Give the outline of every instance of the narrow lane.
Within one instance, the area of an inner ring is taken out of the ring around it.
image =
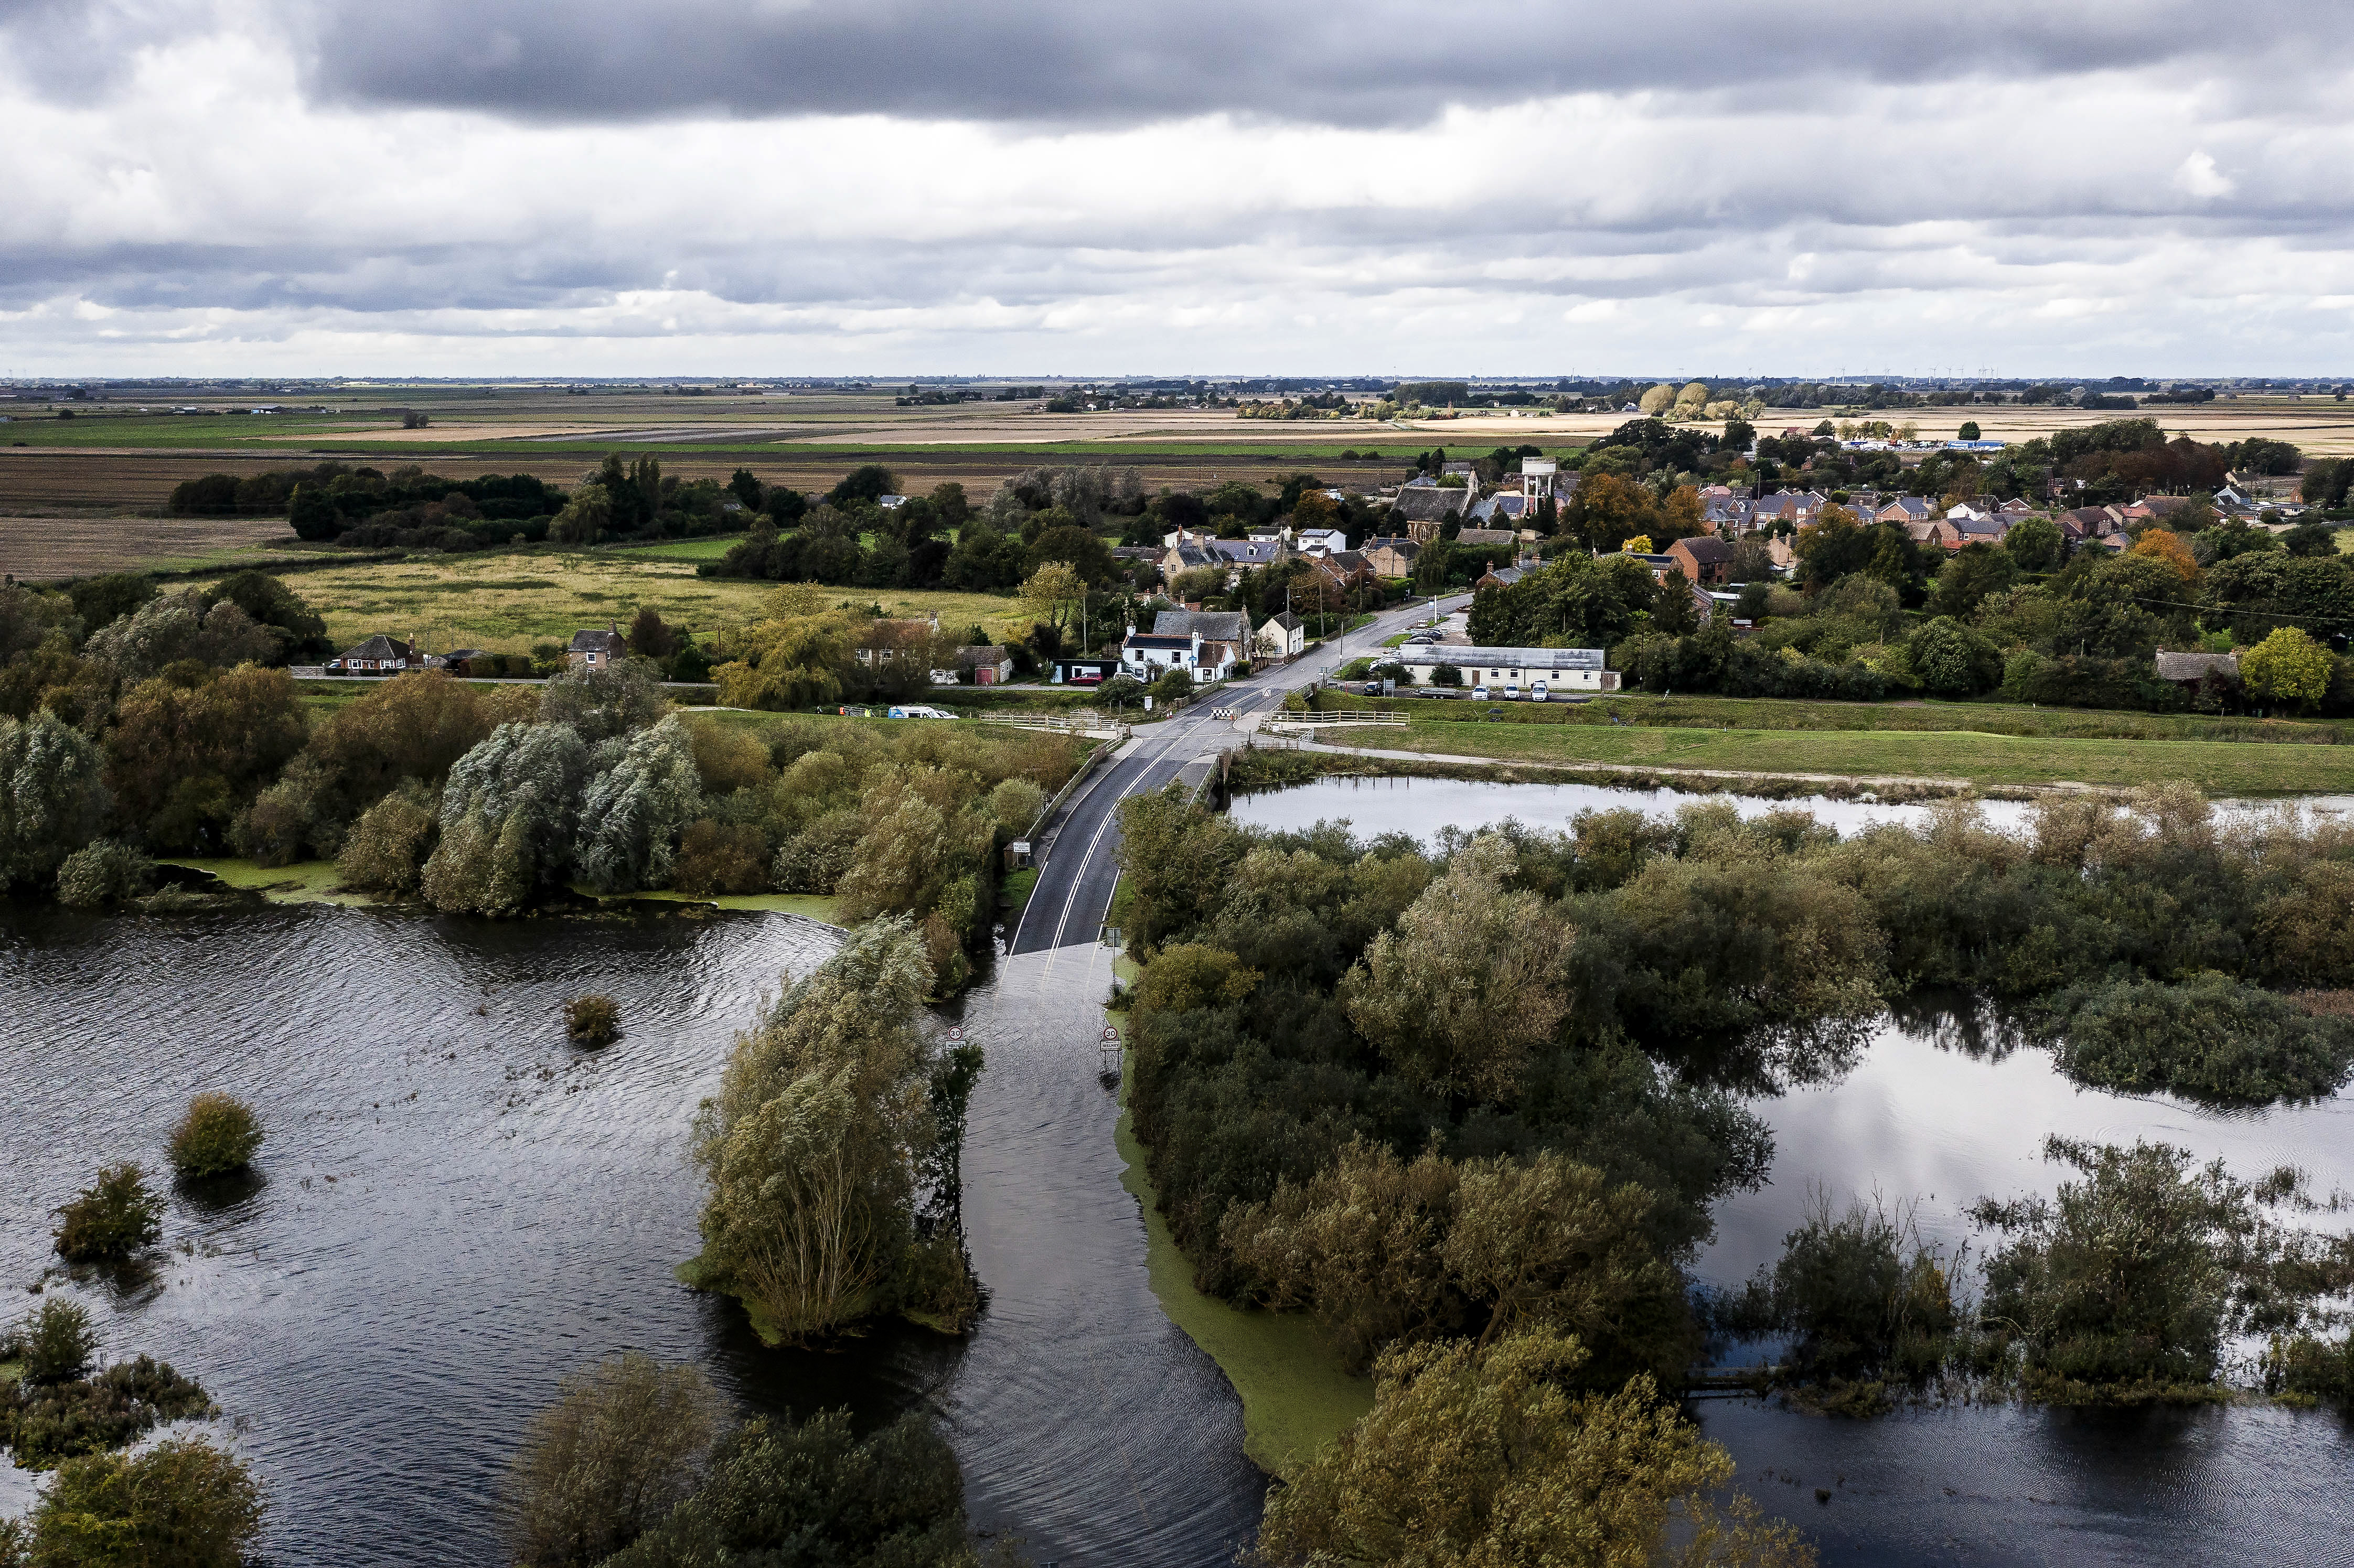
[[[1278,706],[1284,693],[1310,680],[1330,675],[1345,662],[1376,650],[1383,640],[1432,618],[1432,604],[1425,599],[1385,614],[1350,635],[1342,646],[1319,649],[1290,664],[1229,681],[1173,718],[1141,727],[1108,768],[1081,789],[1049,832],[1053,837],[1037,881],[1008,948],[1015,956],[1097,941],[1117,883],[1118,804],[1129,796],[1162,789],[1196,760],[1209,760],[1232,745],[1251,716]],[[1440,601],[1441,615],[1469,604],[1469,595]],[[1231,711],[1234,720],[1212,718],[1213,710]]]

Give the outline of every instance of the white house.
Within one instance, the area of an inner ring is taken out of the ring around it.
[[[1231,643],[1206,642],[1198,630],[1174,634],[1140,631],[1130,629],[1119,652],[1123,673],[1148,683],[1172,669],[1184,669],[1202,683],[1225,680],[1234,673],[1236,659]]]
[[[1348,550],[1346,531],[1333,528],[1310,528],[1299,530],[1297,536],[1297,546],[1302,553],[1315,555],[1338,554]]]
[[[1459,670],[1465,688],[1486,686],[1493,690],[1513,685],[1527,694],[1542,683],[1549,693],[1616,691],[1619,684],[1619,673],[1605,669],[1605,650],[1457,646],[1425,644],[1402,646],[1395,656],[1416,685],[1431,685],[1441,667]]]
[[[1256,657],[1263,660],[1280,661],[1299,656],[1304,651],[1304,624],[1297,614],[1286,609],[1268,619],[1256,631],[1253,641]]]

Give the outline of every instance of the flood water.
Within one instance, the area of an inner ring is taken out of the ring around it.
[[[90,1306],[110,1359],[152,1352],[202,1382],[228,1414],[222,1429],[268,1486],[267,1560],[280,1564],[494,1563],[496,1489],[523,1425],[568,1372],[630,1349],[703,1365],[746,1413],[848,1405],[864,1425],[920,1406],[941,1416],[963,1462],[976,1520],[1019,1530],[1041,1560],[1222,1563],[1257,1517],[1264,1481],[1241,1456],[1240,1406],[1214,1367],[1161,1317],[1145,1285],[1144,1234],[1112,1152],[1113,1105],[1096,1075],[1102,975],[1086,952],[1012,961],[963,1007],[964,1026],[990,1054],[969,1118],[965,1207],[990,1310],[969,1342],[889,1322],[823,1353],[763,1348],[733,1302],[685,1290],[671,1270],[696,1250],[700,1179],[685,1160],[689,1121],[761,994],[832,950],[831,928],[785,916],[479,924],[323,906],[165,918],[100,918],[0,904],[0,1277],[19,1303],[49,1264],[50,1214],[104,1162],[134,1158],[158,1172],[168,1129],[196,1091],[223,1088],[256,1104],[269,1130],[252,1190],[208,1197],[174,1192],[156,1266],[143,1276],[51,1283]],[[561,1037],[560,1003],[592,989],[619,997],[625,1037],[602,1052],[575,1052]],[[0,1515],[29,1505],[33,1478],[0,1465]]]
[[[1865,1423],[1813,1417],[1755,1401],[1698,1403],[1702,1428],[1734,1455],[1740,1485],[1816,1537],[1826,1564],[2354,1563],[2354,1432],[2338,1414],[2264,1407],[2082,1414],[2008,1406],[1934,1408]],[[1965,1212],[1978,1197],[2052,1191],[2065,1171],[2041,1158],[2048,1134],[2104,1141],[2168,1140],[2253,1179],[2285,1163],[2305,1169],[2318,1197],[2354,1188],[2354,1094],[2306,1106],[2217,1112],[2163,1097],[2131,1097],[2072,1086],[2042,1049],[2005,1050],[1965,1020],[1930,1015],[1909,1028],[1887,1022],[1860,1062],[1839,1080],[1752,1102],[1776,1136],[1769,1184],[1719,1207],[1716,1238],[1695,1266],[1703,1285],[1734,1287],[1776,1256],[1816,1190],[1842,1206],[1851,1195],[1913,1204],[1924,1237],[1952,1248],[1978,1242]],[[1514,785],[1420,779],[1340,780],[1237,799],[1233,816],[1253,825],[1292,829],[1345,817],[1361,836],[1401,831],[1426,841],[1446,823],[1471,831],[1512,818],[1532,826],[1564,827],[1577,810],[1631,806],[1661,817],[1695,800],[1730,800],[1744,815],[1802,805],[1846,833],[1874,821],[1922,820],[1928,807],[1681,795],[1575,785]],[[1988,817],[2015,823],[2024,807],[1990,801]],[[2308,1218],[2317,1228],[2347,1228],[2347,1214]],[[1764,1348],[1733,1346],[1726,1361],[1755,1360]]]
[[[1580,811],[1631,808],[1666,821],[1689,805],[1725,803],[1747,819],[1776,810],[1803,810],[1846,835],[1878,823],[1925,823],[1935,808],[1930,804],[1808,797],[1774,799],[1730,793],[1694,794],[1665,789],[1640,789],[1575,783],[1522,784],[1410,777],[1393,778],[1341,776],[1291,788],[1236,797],[1229,810],[1236,822],[1281,831],[1303,830],[1323,821],[1350,821],[1362,837],[1399,831],[1426,841],[1447,825],[1471,832],[1512,820],[1531,828],[1567,829]],[[1988,822],[2006,831],[2021,827],[2031,820],[2031,802],[1994,800],[1980,802]],[[2301,810],[2354,811],[2354,796],[2311,796],[2295,801]],[[2225,813],[2280,808],[2282,801],[2220,800],[2216,808]]]

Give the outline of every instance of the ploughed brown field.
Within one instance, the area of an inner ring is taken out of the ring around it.
[[[295,542],[283,518],[166,518],[96,515],[12,516],[0,512],[0,572],[22,580],[45,581],[131,569],[170,569],[217,561],[233,565],[239,553],[274,552]]]

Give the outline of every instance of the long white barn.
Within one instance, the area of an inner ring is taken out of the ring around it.
[[[1618,689],[1619,674],[1605,669],[1606,651],[1599,649],[1448,646],[1450,645],[1404,645],[1394,654],[1417,685],[1431,685],[1438,669],[1451,667],[1460,671],[1465,686],[1517,686],[1525,693],[1542,683],[1553,692],[1581,691],[1606,692]]]

